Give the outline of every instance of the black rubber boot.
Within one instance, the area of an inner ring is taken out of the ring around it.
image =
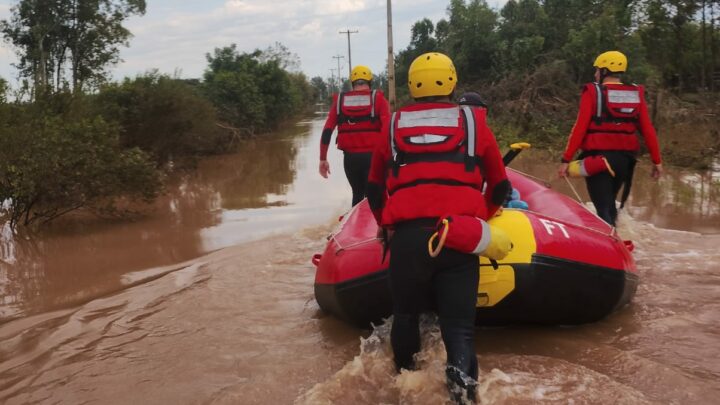
[[[477,386],[477,381],[468,376],[455,367],[450,366],[446,368],[447,384],[451,398],[455,404],[476,404]]]
[[[421,342],[419,328],[419,319],[418,315],[412,315],[394,314],[391,330],[391,343],[393,350],[396,369],[399,373],[401,369],[415,370],[414,355],[420,351],[420,344]]]

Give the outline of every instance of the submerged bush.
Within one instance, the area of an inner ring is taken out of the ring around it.
[[[0,104],[0,201],[6,201],[7,212],[0,214],[7,217],[13,227],[18,224],[29,225],[36,222],[46,222],[64,214],[81,208],[98,209],[112,209],[117,198],[128,197],[134,199],[150,200],[156,196],[160,188],[160,175],[148,155],[137,148],[124,149],[119,146],[118,127],[98,116],[85,116],[74,113],[51,111],[44,103],[32,105]]]
[[[230,133],[217,125],[216,112],[211,103],[197,92],[197,88],[184,81],[155,73],[150,73],[131,79],[126,79],[121,83],[111,84],[101,89],[96,107],[106,120],[119,123],[121,145],[125,147],[137,147],[149,153],[161,164],[173,159],[219,152],[227,148],[231,140]]]

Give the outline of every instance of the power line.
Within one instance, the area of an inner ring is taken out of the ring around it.
[[[348,45],[348,59],[349,69],[348,74],[349,76],[352,70],[351,53],[351,48],[350,35],[356,33],[360,32],[356,30],[351,32],[348,28],[346,31],[339,31],[340,34],[345,34],[347,35]]]

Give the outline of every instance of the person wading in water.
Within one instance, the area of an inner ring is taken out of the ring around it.
[[[352,205],[354,206],[366,197],[366,187],[372,152],[381,137],[381,129],[389,121],[389,104],[380,90],[371,90],[372,80],[372,72],[368,67],[359,65],[352,69],[351,75],[352,91],[342,93],[333,96],[333,101],[321,136],[319,174],[326,179],[330,173],[330,167],[327,158],[327,153],[334,128],[338,127],[337,147],[344,152],[344,170],[352,190]]]
[[[478,372],[478,365],[474,347],[475,319],[479,277],[478,256],[446,248],[433,258],[428,251],[428,242],[440,218],[447,215],[465,215],[488,220],[504,202],[510,187],[496,141],[485,120],[485,109],[472,106],[459,106],[451,101],[457,80],[456,70],[450,58],[440,53],[427,53],[418,57],[409,68],[409,91],[416,103],[400,109],[393,115],[382,142],[374,152],[368,185],[368,201],[379,226],[393,237],[389,238],[390,260],[389,271],[393,305],[391,340],[397,370],[415,368],[414,356],[420,349],[419,314],[431,310],[437,311],[441,331],[447,354],[446,376],[449,390],[455,402],[475,401]],[[497,242],[487,234],[487,241],[490,246]],[[483,181],[487,184],[483,194]]]
[[[661,157],[655,129],[652,124],[648,113],[643,86],[623,84],[621,78],[627,69],[627,57],[619,51],[608,51],[598,56],[594,62],[595,72],[595,82],[586,84],[583,88],[578,115],[562,157],[558,173],[561,178],[570,175],[586,177],[587,190],[599,216],[609,224],[615,227],[617,216],[616,198],[620,188],[624,186],[623,193],[620,200],[622,209],[628,197],[640,144],[636,133],[641,132],[654,164],[651,176],[657,179],[662,173]],[[582,150],[578,160],[570,163],[578,148]]]

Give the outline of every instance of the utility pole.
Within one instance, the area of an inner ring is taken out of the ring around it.
[[[388,53],[387,63],[388,79],[388,90],[389,102],[391,111],[395,111],[396,107],[395,78],[394,59],[392,25],[392,11],[391,0],[387,0],[387,31]]]
[[[352,70],[351,55],[351,48],[350,35],[354,33],[358,33],[360,31],[351,31],[348,29],[345,31],[339,31],[340,34],[345,34],[347,35],[348,45],[348,59],[349,69],[348,74],[349,76]]]
[[[341,76],[340,59],[344,58],[345,57],[341,55],[337,55],[332,57],[335,59],[337,59],[337,63],[338,81],[338,92],[340,92],[341,84]]]

